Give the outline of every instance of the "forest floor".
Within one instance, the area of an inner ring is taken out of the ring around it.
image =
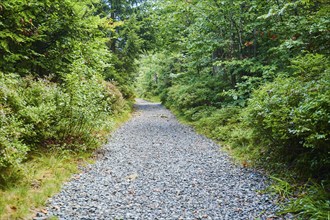
[[[97,152],[98,159],[95,163],[83,168],[81,173],[74,175],[71,180],[64,185],[61,192],[48,200],[46,211],[36,214],[35,220],[54,218],[63,219],[277,219],[276,212],[279,208],[275,197],[264,192],[269,183],[269,179],[257,171],[237,165],[219,145],[201,135],[196,134],[191,127],[179,123],[172,113],[159,104],[151,103],[138,99],[136,105],[136,111],[131,119],[114,132],[106,145]]]

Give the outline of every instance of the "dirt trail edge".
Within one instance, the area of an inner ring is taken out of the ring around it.
[[[154,104],[138,99],[136,105],[137,110],[132,118],[113,133],[108,143],[100,150],[102,154],[95,164],[89,166],[62,187],[62,191],[48,201],[47,208],[48,212],[47,216],[38,212],[36,219],[46,219],[52,216],[56,216],[60,219],[151,219],[266,219],[274,219],[277,208],[275,201],[270,195],[258,193],[267,187],[267,178],[256,172],[233,164],[227,154],[220,149],[214,142],[201,135],[196,134],[191,127],[180,124],[171,113],[159,104]]]

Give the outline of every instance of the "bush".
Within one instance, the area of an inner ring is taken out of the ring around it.
[[[9,109],[5,109],[4,107],[0,105],[0,128],[1,126],[0,135],[0,170],[5,167],[12,166],[16,166],[22,162],[26,155],[29,149],[26,144],[22,143],[21,138],[24,129],[21,122],[14,116],[12,116]]]
[[[212,114],[207,117],[204,117],[199,120],[196,124],[197,129],[205,133],[210,137],[216,140],[221,141],[227,141],[230,137],[232,131],[237,123],[239,123],[240,115],[240,107],[236,107],[232,106],[234,107],[228,107],[220,109],[217,110],[212,112]]]
[[[193,120],[192,116],[200,109],[209,108],[214,108],[221,106],[222,102],[224,99],[222,95],[222,90],[224,87],[219,81],[217,77],[204,76],[196,78],[193,82],[184,83],[170,87],[166,96],[166,100],[165,104],[171,108],[179,111],[185,115],[187,120]]]
[[[51,78],[47,79],[36,79],[30,76],[23,78],[16,75],[0,75],[0,124],[1,128],[0,133],[0,168],[10,167],[19,165],[26,157],[28,151],[43,148],[62,148],[81,151],[96,148],[104,139],[104,135],[112,126],[112,122],[111,117],[121,113],[127,109],[127,105],[119,89],[113,84],[108,82],[104,82],[101,77],[95,75],[88,77],[75,73],[64,75],[63,82],[61,85],[51,82]]]
[[[328,157],[330,136],[330,68],[329,61],[323,55],[307,55],[303,57],[299,57],[292,61],[294,70],[294,74],[290,77],[278,77],[274,82],[266,84],[254,92],[245,111],[246,115],[245,120],[254,131],[255,137],[259,137],[264,147],[273,152],[279,158],[283,158],[302,171],[308,170],[316,176],[326,175],[330,167],[330,162]]]
[[[8,75],[5,79],[4,74],[0,73],[0,129],[0,169],[10,166],[15,166],[19,164],[25,157],[29,149],[27,145],[23,143],[21,139],[22,135],[25,130],[22,122],[15,113],[23,101],[19,94],[17,93],[16,89],[19,85],[19,79],[14,75]]]
[[[108,82],[104,82],[105,92],[105,97],[107,102],[110,107],[111,105],[111,110],[113,113],[114,114],[119,114],[124,112],[127,108],[126,102],[123,96],[123,95],[114,83]]]
[[[114,114],[114,105],[117,104],[115,99],[116,95],[110,95],[111,91],[106,89],[107,88],[101,77],[94,75],[89,78],[81,74],[73,73],[71,74],[67,74],[64,78],[64,82],[55,98],[56,99],[57,111],[56,126],[54,127],[55,135],[46,140],[47,144],[55,145],[76,150],[83,150],[92,149],[98,146],[102,140],[99,137],[98,133],[103,130],[107,130],[113,125],[109,117]]]
[[[31,150],[35,149],[47,139],[56,135],[54,128],[58,120],[58,112],[56,98],[58,95],[59,97],[60,89],[56,84],[52,82],[48,79],[35,79],[30,76],[20,79],[20,84],[17,90],[20,95],[23,99],[23,101],[16,113],[19,118],[24,125],[25,129],[22,136],[22,141],[28,145]]]
[[[211,105],[210,104],[209,94],[212,93],[208,87],[202,83],[200,84],[186,85],[182,85],[179,87],[174,86],[170,90],[168,96],[168,102],[170,105],[176,109],[182,110],[183,112],[191,108],[207,105]]]

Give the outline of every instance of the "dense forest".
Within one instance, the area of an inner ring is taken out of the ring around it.
[[[198,131],[221,143],[247,166],[263,168],[272,175],[281,174],[276,180],[284,186],[276,191],[283,196],[296,197],[285,209],[289,212],[295,212],[304,217],[329,219],[330,121],[330,3],[326,0],[251,0],[155,0],[151,1],[135,0],[1,0],[0,5],[0,181],[1,189],[12,187],[21,174],[22,166],[37,155],[58,151],[73,154],[94,150],[102,144],[118,118],[130,111],[135,95],[148,99],[159,97],[164,104]],[[291,187],[279,178],[291,178],[296,187]],[[2,207],[0,197],[0,213],[7,209]]]

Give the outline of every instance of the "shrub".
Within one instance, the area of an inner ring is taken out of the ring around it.
[[[0,135],[0,169],[10,166],[16,166],[22,162],[26,155],[29,149],[27,145],[22,142],[21,137],[24,130],[21,122],[15,116],[11,116],[10,110],[6,109],[0,105],[0,128],[1,126]]]
[[[209,96],[212,92],[208,86],[203,83],[193,83],[195,84],[185,86],[181,86],[178,90],[174,86],[174,89],[170,89],[169,96],[172,96],[173,104],[177,110],[178,109],[186,110],[188,109],[200,106],[209,105],[211,104],[211,100]]]
[[[89,77],[76,73],[72,73],[64,76],[62,85],[58,84],[51,81],[51,78],[36,79],[30,76],[23,78],[16,75],[0,75],[0,124],[1,128],[0,133],[0,168],[10,167],[18,165],[26,158],[27,152],[31,150],[35,151],[41,148],[54,148],[67,149],[80,151],[97,148],[104,139],[106,133],[112,126],[112,121],[111,117],[128,109],[120,90],[113,84],[109,82],[104,82],[101,77],[95,74]]]
[[[194,109],[204,108],[209,107],[219,107],[222,103],[223,99],[222,94],[222,90],[224,87],[221,82],[219,82],[217,77],[203,76],[205,77],[199,77],[193,80],[193,82],[188,82],[184,84],[175,85],[169,88],[168,92],[165,97],[166,97],[166,105],[174,109],[179,111],[184,114],[186,113],[186,119],[192,120],[191,116],[195,113]]]
[[[64,77],[64,82],[59,93],[56,95],[57,115],[55,130],[56,135],[48,140],[46,144],[54,143],[62,147],[77,150],[83,150],[92,149],[99,145],[100,141],[97,137],[97,133],[102,130],[110,128],[112,124],[108,117],[112,114],[112,104],[107,95],[104,84],[101,78],[96,75],[89,77],[76,73],[68,74]]]
[[[329,61],[323,55],[307,55],[303,57],[299,57],[292,61],[294,70],[293,76],[284,78],[280,76],[273,82],[266,84],[254,92],[245,111],[246,115],[245,119],[254,131],[254,135],[260,138],[264,147],[273,152],[277,152],[277,158],[283,158],[303,171],[308,170],[316,176],[326,175],[326,171],[330,168],[330,162],[328,157],[330,136],[330,68]]]
[[[205,133],[212,138],[217,140],[220,141],[226,141],[230,138],[231,133],[235,126],[239,121],[240,115],[240,108],[238,107],[233,106],[231,107],[222,108],[212,112],[212,114],[207,117],[204,117],[199,120],[196,124],[197,129]]]
[[[119,114],[127,110],[127,107],[125,99],[124,100],[123,95],[114,83],[108,82],[104,82],[105,92],[104,90],[106,100],[108,105],[111,106],[111,110],[113,113],[114,114]]]
[[[22,99],[17,92],[16,89],[19,85],[19,79],[14,75],[8,75],[5,79],[4,74],[0,73],[0,129],[0,170],[6,167],[18,165],[25,157],[29,149],[27,145],[23,143],[21,139],[22,135],[25,130],[23,124],[15,114],[15,110],[19,109],[19,106],[22,105],[23,100]]]
[[[28,77],[22,78],[20,86],[17,90],[24,101],[16,113],[26,128],[23,134],[22,139],[29,147],[31,149],[35,149],[47,139],[52,136],[56,135],[54,128],[56,126],[58,115],[56,102],[56,98],[60,90],[56,83],[51,82],[49,79],[35,79],[29,75]]]

